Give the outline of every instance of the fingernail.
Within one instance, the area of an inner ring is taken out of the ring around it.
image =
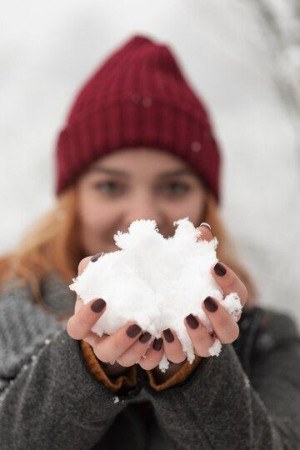
[[[198,328],[199,324],[199,323],[197,319],[193,314],[189,314],[186,318],[187,323],[190,328],[194,329]]]
[[[170,328],[163,330],[163,334],[165,339],[168,343],[170,343],[174,341],[174,336],[171,330],[170,329]]]
[[[219,276],[224,276],[226,273],[226,269],[222,264],[218,263],[214,266],[214,269],[215,273]]]
[[[142,343],[144,343],[148,342],[151,337],[151,334],[149,332],[145,332],[139,337],[139,341]]]
[[[126,334],[131,338],[133,338],[137,336],[140,332],[141,331],[141,327],[136,324],[132,324],[126,331]]]
[[[210,225],[207,223],[203,222],[199,225],[202,226],[206,227],[211,231],[212,230]]]
[[[96,313],[101,311],[106,306],[106,302],[102,299],[101,298],[94,301],[91,306],[91,310]]]
[[[161,350],[163,342],[163,339],[162,338],[156,339],[158,338],[155,338],[152,345],[153,349],[157,351]]]
[[[218,305],[215,301],[215,300],[210,297],[207,297],[204,301],[205,308],[210,312],[214,312],[218,309]]]
[[[96,254],[90,259],[90,261],[95,262],[98,260],[102,253],[101,252]]]

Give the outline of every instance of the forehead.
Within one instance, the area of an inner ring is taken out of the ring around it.
[[[140,147],[134,148],[117,150],[94,161],[90,168],[91,172],[94,169],[104,167],[118,170],[133,174],[138,173],[156,174],[167,171],[174,171],[180,169],[184,169],[192,174],[195,173],[194,169],[185,161],[175,155],[168,152],[167,151],[154,148],[149,148]]]

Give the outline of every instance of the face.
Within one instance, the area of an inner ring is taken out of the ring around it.
[[[206,191],[200,179],[188,164],[175,156],[160,150],[145,148],[118,150],[94,162],[78,181],[77,186],[77,198],[78,212],[83,250],[86,255],[92,255],[98,252],[108,252],[119,250],[114,241],[113,236],[119,230],[126,233],[132,221],[140,219],[151,219],[156,221],[159,232],[165,237],[173,236],[175,230],[174,221],[186,217],[197,227],[202,220],[206,198]]]

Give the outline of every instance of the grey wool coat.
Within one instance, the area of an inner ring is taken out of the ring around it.
[[[260,307],[243,313],[239,322],[240,336],[234,343],[224,345],[218,357],[203,358],[197,368],[183,383],[158,392],[151,388],[143,371],[138,365],[138,384],[132,389],[117,395],[101,383],[88,371],[80,349],[79,342],[70,338],[66,331],[66,322],[58,322],[52,314],[62,312],[73,314],[75,295],[55,274],[45,279],[41,287],[43,298],[49,313],[31,301],[32,295],[29,287],[15,288],[3,293],[0,298],[0,450],[106,450],[110,449],[151,450],[208,450],[255,450],[300,450],[300,337],[295,323],[288,313]]]

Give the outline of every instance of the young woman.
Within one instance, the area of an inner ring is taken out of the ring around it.
[[[246,270],[238,260],[233,244],[220,218],[220,154],[205,106],[187,82],[169,48],[143,36],[134,36],[110,56],[83,86],[75,100],[65,126],[59,135],[56,152],[57,202],[53,209],[29,231],[18,248],[3,257],[0,262],[1,291],[0,304],[0,425],[1,449],[143,449],[295,449],[300,447],[300,342],[297,327],[289,315],[258,306],[256,290]],[[154,219],[161,234],[167,238],[174,233],[174,221],[187,216],[201,232],[201,239],[219,238],[218,262],[210,271],[224,293],[237,292],[244,306],[240,320],[237,324],[214,298],[205,299],[203,309],[215,329],[209,334],[198,317],[189,314],[183,321],[195,348],[196,360],[190,365],[172,328],[164,330],[161,338],[155,339],[132,321],[111,335],[98,336],[91,332],[93,325],[109,308],[104,299],[95,299],[85,306],[68,287],[73,278],[83,271],[89,261],[95,262],[100,253],[118,250],[112,237],[118,230],[125,231],[134,219]],[[208,350],[216,337],[224,344],[219,357],[210,357]],[[164,374],[157,368],[164,353],[171,365]]]

